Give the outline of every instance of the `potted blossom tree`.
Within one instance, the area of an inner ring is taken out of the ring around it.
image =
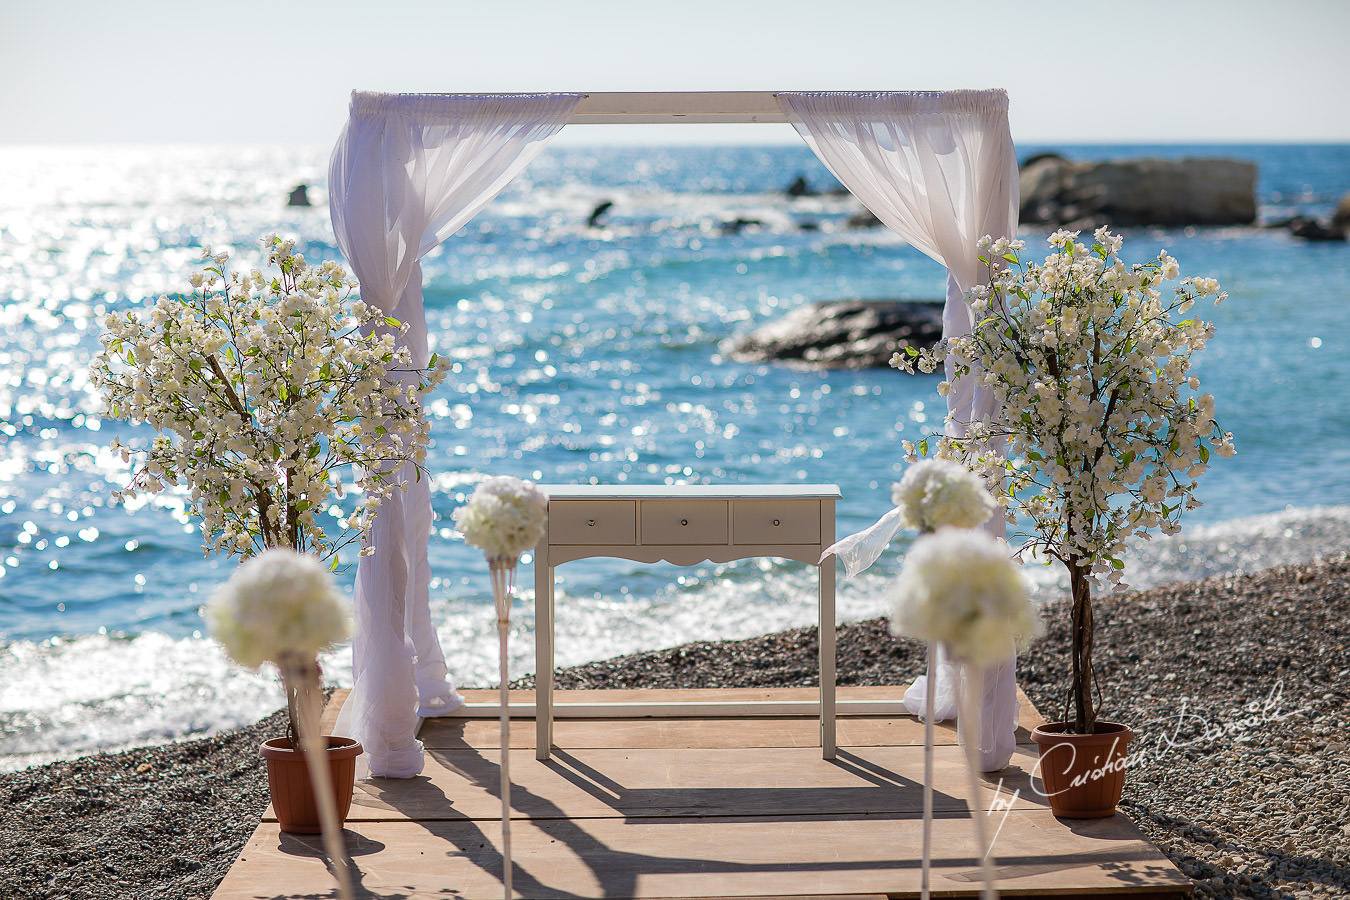
[[[409,462],[421,473],[428,433],[420,396],[443,379],[448,366],[433,356],[427,367],[415,367],[408,351],[396,347],[395,333],[405,326],[351,297],[355,286],[336,263],[309,266],[291,242],[273,236],[264,240],[270,274],[227,272],[228,254],[203,252],[204,270],[191,276],[191,294],[162,296],[150,309],[109,316],[90,379],[102,392],[106,414],[135,424],[144,422],[161,432],[145,450],[112,443],[126,461],[135,461],[130,486],[113,494],[118,502],[180,484],[187,487],[190,511],[200,517],[204,552],[220,551],[246,559],[282,547],[335,570],[342,548],[367,538],[380,503],[401,486],[396,473]],[[288,737],[265,743],[263,755],[299,757],[299,723],[318,688],[317,645],[305,646],[295,667],[273,654],[246,653],[237,660],[254,668],[266,658],[280,665],[286,686],[289,716]],[[298,576],[272,565],[264,592],[297,596],[296,609],[325,602],[318,587],[293,589]],[[344,513],[331,499],[343,496],[342,472],[355,467],[356,510]],[[285,830],[318,831],[316,821],[285,821]],[[354,740],[333,739],[354,757],[361,750]],[[331,518],[337,527],[325,530],[319,516]],[[320,628],[326,641],[342,639]],[[273,792],[280,819],[283,805]]]
[[[1094,634],[1092,591],[1095,583],[1119,584],[1127,537],[1154,528],[1169,534],[1178,532],[1181,513],[1200,504],[1193,492],[1213,453],[1233,455],[1233,439],[1215,424],[1213,396],[1199,393],[1190,358],[1213,336],[1213,325],[1197,318],[1183,318],[1199,297],[1226,298],[1213,278],[1185,278],[1167,298],[1161,288],[1179,275],[1178,262],[1164,252],[1144,264],[1127,265],[1119,256],[1123,240],[1102,227],[1090,247],[1077,241],[1078,232],[1057,231],[1048,239],[1053,249],[1042,264],[1021,261],[1022,241],[985,238],[979,243],[990,279],[967,294],[976,324],[969,334],[944,340],[933,351],[896,353],[890,364],[907,371],[930,370],[945,360],[950,378],[938,387],[944,395],[956,378],[972,378],[991,391],[1004,418],[964,423],[964,435],[940,437],[935,455],[959,459],[990,479],[1011,523],[1026,525],[1026,550],[1060,562],[1067,568],[1071,593],[1072,677],[1063,720],[1037,729],[1045,791],[1057,815],[1088,817],[1111,815],[1123,788],[1124,751],[1132,732],[1124,725],[1099,720],[1092,657]],[[911,460],[930,451],[928,440],[905,446]],[[1065,771],[1070,755],[1088,766],[1087,776]],[[1069,787],[1084,787],[1088,796],[1071,799]],[[1074,748],[1080,742],[1102,744],[1099,749]]]

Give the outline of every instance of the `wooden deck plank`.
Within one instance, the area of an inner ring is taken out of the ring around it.
[[[621,748],[636,749],[736,747],[820,747],[819,722],[815,719],[797,717],[737,719],[733,726],[727,719],[663,718],[642,719],[557,719],[554,723],[554,745],[561,749],[588,749]],[[910,717],[860,716],[839,718],[836,726],[838,746],[923,746],[923,725]],[[496,749],[500,744],[499,722],[491,719],[436,718],[424,721],[419,737],[428,749]],[[533,720],[513,720],[509,734],[511,749],[533,749],[536,741]],[[956,745],[956,729],[952,723],[935,724],[935,745]],[[1019,726],[1017,743],[1030,746],[1030,730]]]
[[[789,897],[862,894],[915,895],[918,889],[921,818],[911,815],[828,818],[751,816],[720,819],[548,819],[522,823],[512,830],[515,887],[522,897]],[[1144,894],[1174,891],[1188,883],[1157,850],[1141,839],[1123,816],[1068,826],[1042,810],[1019,810],[1010,814],[995,844],[997,884],[1005,897],[1027,894],[1081,897],[1128,891]],[[345,835],[363,890],[374,896],[430,897],[500,898],[500,828],[494,822],[351,822]],[[283,835],[270,822],[261,826],[215,895],[215,900],[261,900],[283,896],[331,896],[331,879],[323,864],[318,837]],[[935,820],[933,896],[974,896],[980,886],[969,820],[964,817]]]
[[[558,750],[549,761],[540,762],[527,750],[511,751],[513,816],[523,818],[659,817],[664,816],[788,815],[810,810],[812,815],[921,812],[922,808],[922,747],[842,749],[836,761],[822,760],[816,748],[634,750]],[[500,818],[499,780],[500,750],[432,750],[422,775],[414,779],[371,779],[357,784],[350,816],[351,821],[495,819]],[[984,777],[977,808],[989,809],[996,799],[1021,810],[1046,806],[1029,778],[1035,763],[1034,750],[1021,746],[1010,767],[997,775]],[[968,778],[960,749],[946,746],[935,753],[934,808],[939,812],[967,810]]]
[[[819,719],[810,716],[737,718],[733,727],[727,719],[687,717],[554,719],[554,744],[563,749],[703,747],[819,747]],[[816,688],[703,690],[561,691],[555,694],[558,703],[717,701],[810,700],[818,696]],[[837,719],[837,743],[841,746],[923,746],[924,725],[911,716],[844,716]],[[497,748],[501,745],[498,719],[448,717],[425,719],[418,737],[428,749]],[[1044,720],[1019,688],[1020,713],[1017,743],[1030,745],[1030,731]],[[903,694],[903,687],[852,687],[839,689],[839,699],[893,699]],[[536,741],[532,718],[512,720],[509,745],[514,749],[533,749]],[[955,722],[940,722],[935,724],[935,744],[956,744]],[[464,691],[468,702],[496,702],[496,691]],[[511,691],[510,703],[533,703],[533,691]]]

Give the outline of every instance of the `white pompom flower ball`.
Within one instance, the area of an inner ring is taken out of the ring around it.
[[[901,509],[904,524],[926,534],[943,527],[973,528],[982,524],[993,515],[998,506],[981,477],[959,464],[941,459],[926,459],[911,465],[900,481],[892,485],[892,501]]]
[[[284,548],[272,548],[241,564],[229,580],[213,593],[204,611],[210,632],[221,643],[229,656],[241,665],[252,670],[269,661],[278,664],[288,654],[307,660],[351,636],[351,620],[345,599],[337,589],[330,574],[315,556]]]
[[[533,483],[509,476],[493,476],[480,483],[467,503],[455,511],[453,519],[468,544],[482,550],[492,566],[509,568],[515,566],[524,552],[536,545],[545,532],[548,510],[548,496]]]
[[[1016,644],[1039,634],[1042,625],[1030,601],[1026,584],[1005,543],[981,531],[946,527],[917,539],[904,560],[893,602],[890,626],[893,633],[946,644],[954,659],[981,667],[1006,659]]]

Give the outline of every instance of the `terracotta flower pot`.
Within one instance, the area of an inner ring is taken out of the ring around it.
[[[1062,722],[1048,723],[1038,727],[1031,734],[1039,749],[1039,762],[1033,776],[1039,776],[1042,783],[1041,791],[1056,816],[1067,818],[1101,818],[1113,815],[1123,792],[1127,762],[1126,745],[1135,735],[1128,726],[1098,720],[1093,734],[1067,734],[1073,723]]]
[[[321,832],[320,820],[307,764],[301,751],[294,748],[288,738],[275,738],[262,743],[260,753],[267,763],[270,797],[281,831],[295,833],[316,834]],[[363,752],[360,743],[352,738],[327,736],[327,756],[339,822],[344,822],[350,809],[353,793],[356,758]]]

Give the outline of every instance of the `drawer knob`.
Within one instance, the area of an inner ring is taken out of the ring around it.
[[[596,524],[596,520],[594,519],[589,519],[587,522],[588,527],[594,527]]]
[[[681,519],[680,523],[682,526],[686,526],[689,524],[687,519]]]
[[[773,526],[777,527],[781,524],[779,519],[774,519],[772,523],[774,525]]]

